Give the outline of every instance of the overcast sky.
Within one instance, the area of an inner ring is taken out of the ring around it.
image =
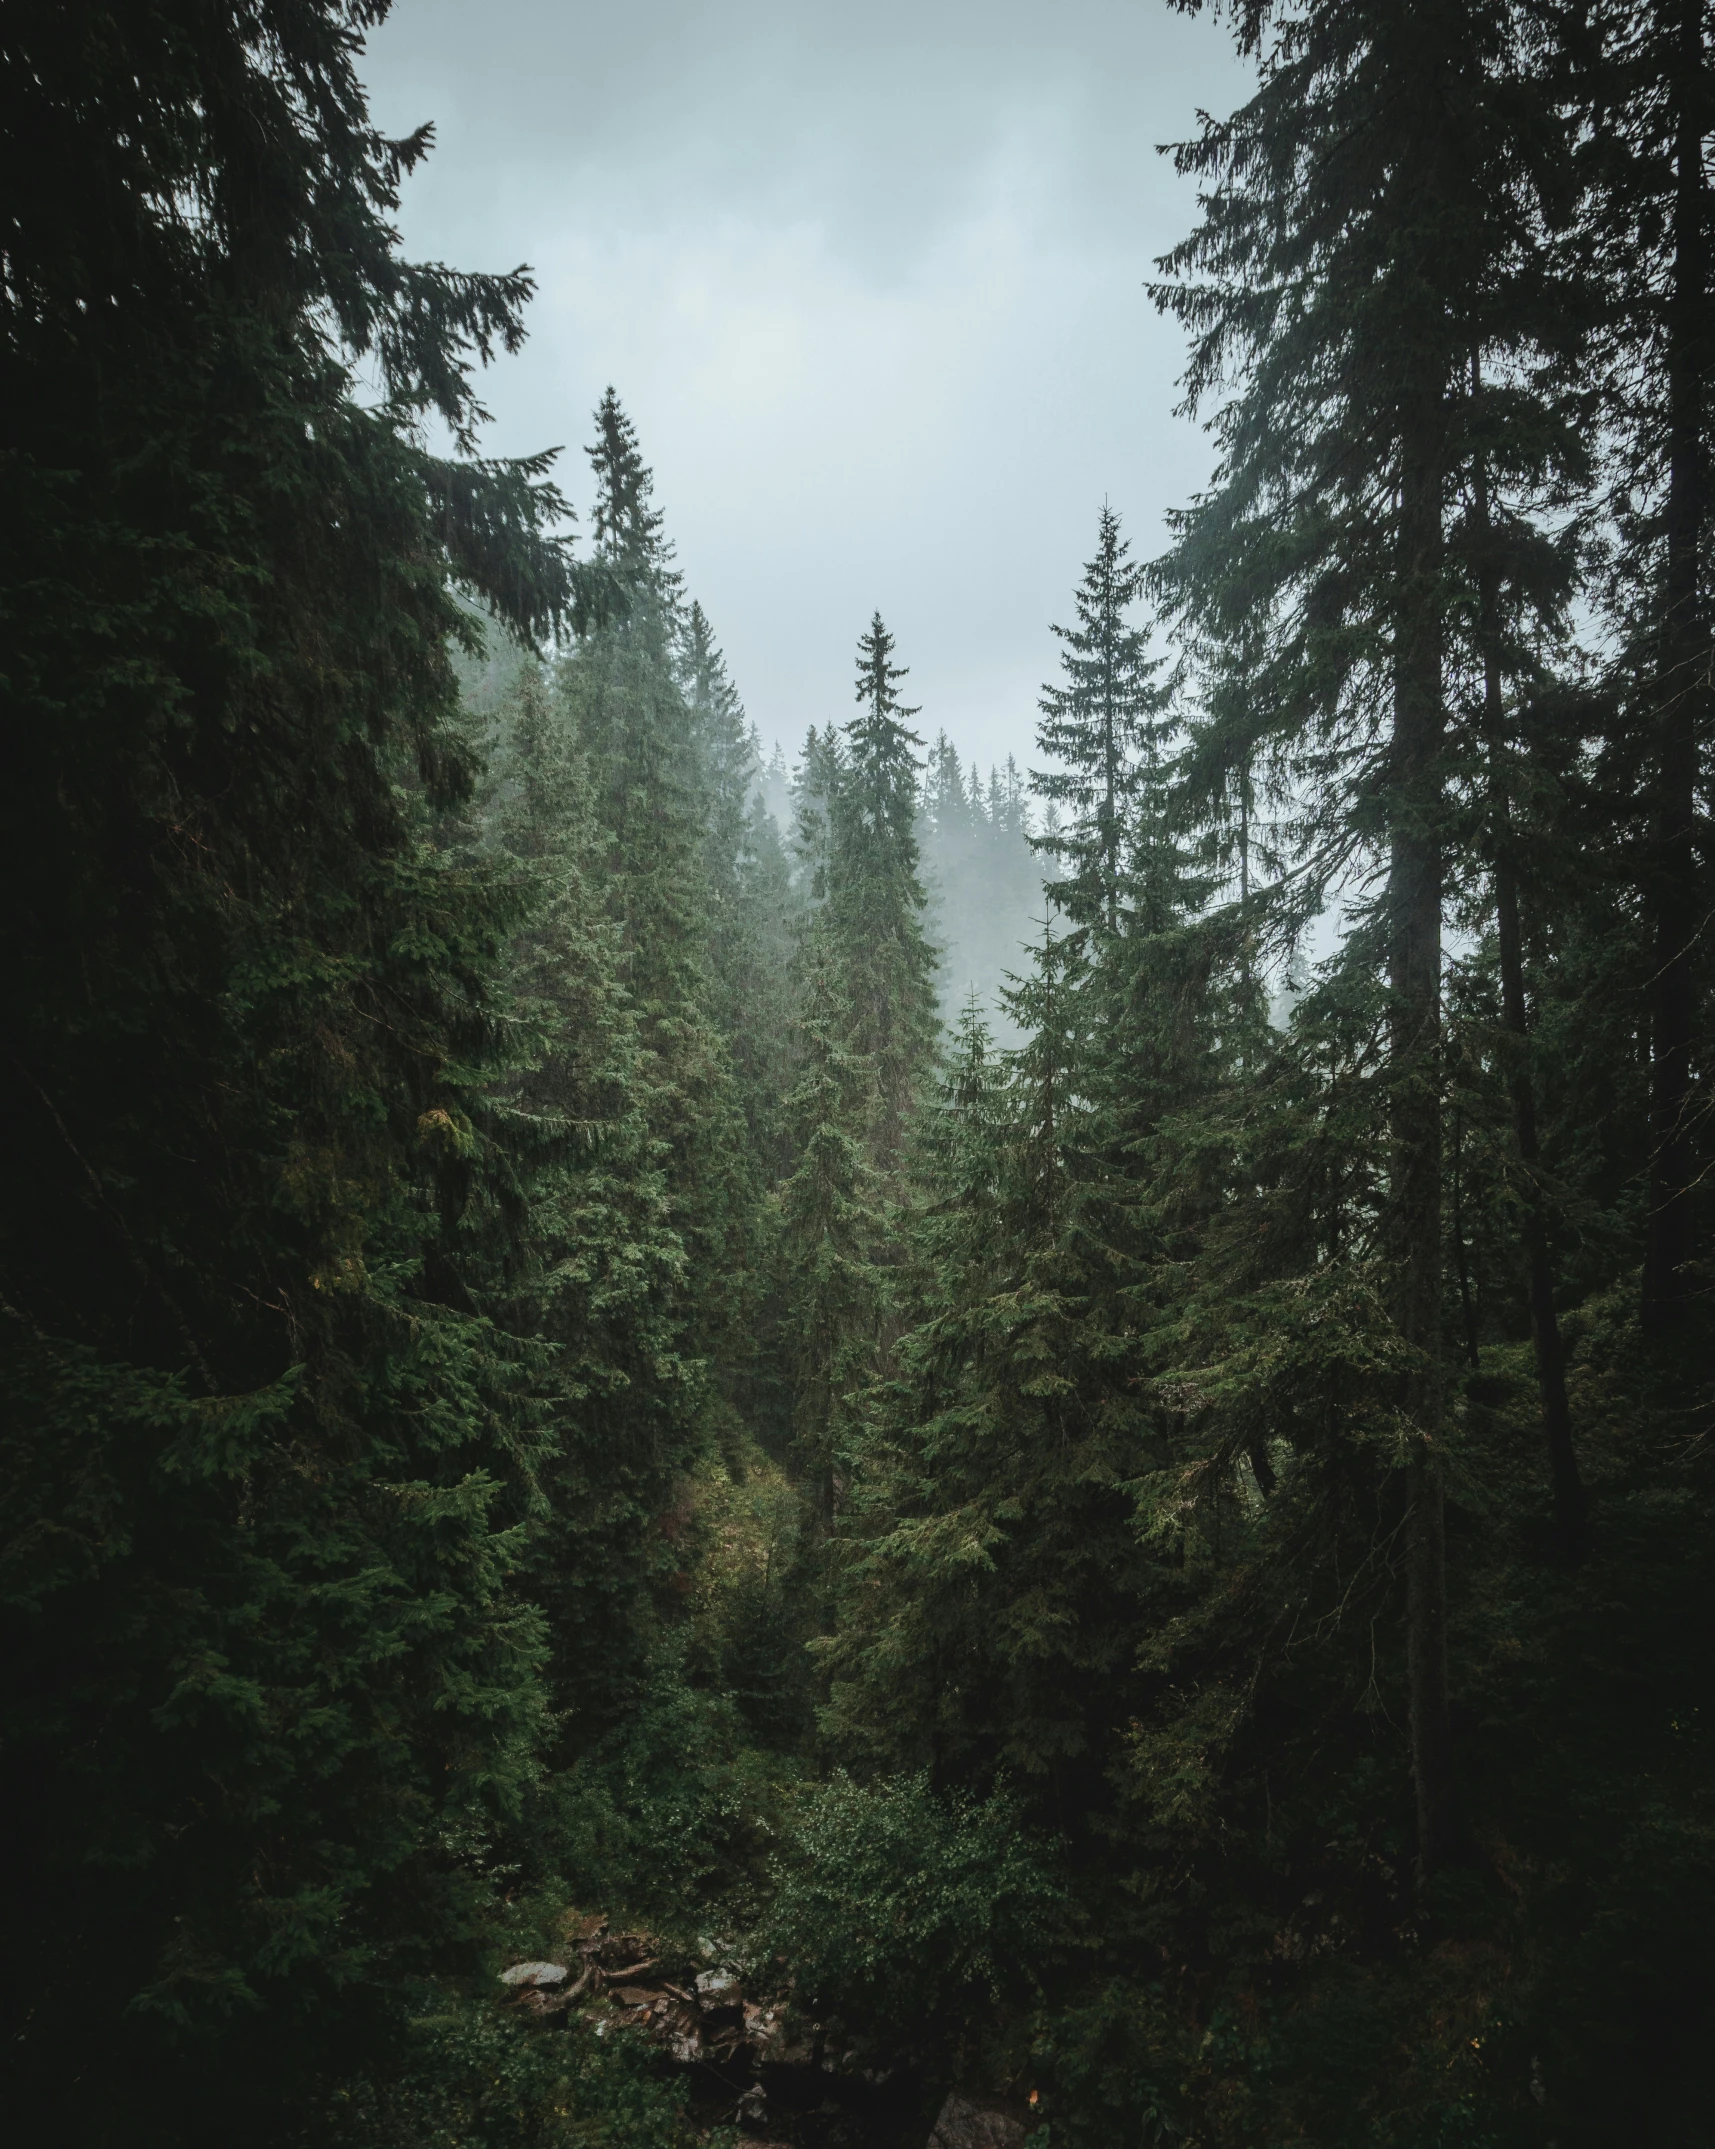
[[[591,409],[610,380],[635,421],[691,592],[703,600],[763,739],[795,748],[807,724],[848,718],[855,640],[878,606],[896,635],[926,732],[944,727],[967,756],[1031,760],[1036,701],[1106,496],[1145,555],[1161,546],[1163,513],[1207,476],[1208,441],[1172,411],[1183,340],[1146,298],[1153,259],[1191,226],[1195,198],[1154,145],[1193,132],[1198,106],[1226,112],[1246,91],[1223,25],[1152,0],[871,0],[839,7],[803,0],[398,0],[364,66],[377,123],[397,133],[433,119],[439,146],[404,198],[403,235],[412,254],[477,269],[532,264],[539,283],[526,350],[487,376],[494,453],[565,444],[561,483],[583,510]]]

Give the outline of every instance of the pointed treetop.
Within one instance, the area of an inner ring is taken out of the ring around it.
[[[686,695],[694,712],[742,736],[745,731],[744,711],[710,622],[699,601],[693,600],[679,630],[679,663]]]
[[[860,637],[855,699],[869,704],[872,717],[903,719],[920,713],[920,707],[903,705],[895,692],[897,682],[908,676],[908,668],[893,665],[890,660],[896,644],[877,610],[867,633]]]
[[[1143,571],[1132,559],[1116,513],[1103,501],[1096,549],[1075,592],[1076,625],[1052,627],[1061,644],[1061,680],[1043,689],[1037,744],[1060,766],[1032,773],[1037,795],[1070,811],[1068,820],[1034,839],[1037,848],[1060,860],[1067,870],[1065,895],[1068,913],[1085,925],[1099,918],[1117,930],[1126,852],[1137,840],[1133,811],[1141,782],[1160,758],[1168,696],[1154,678],[1160,664],[1148,654],[1148,630],[1127,617],[1143,592]]]
[[[915,819],[920,764],[912,750],[924,743],[907,721],[921,712],[917,706],[900,703],[896,689],[908,670],[890,662],[895,644],[877,611],[859,642],[856,699],[867,706],[845,729],[844,736],[850,743],[850,768],[865,811],[897,820],[904,813]]]
[[[937,734],[924,777],[922,811],[942,834],[969,827],[974,811],[980,815],[982,808],[981,785],[973,762],[969,787],[956,749],[943,730]]]
[[[711,623],[699,600],[694,599],[685,618],[681,637],[685,663],[689,671],[724,671],[724,661],[715,640]]]
[[[612,566],[650,581],[666,597],[676,593],[679,578],[669,570],[674,548],[662,535],[663,514],[649,504],[653,490],[653,473],[642,457],[635,429],[610,384],[596,412],[597,438],[586,451],[597,479],[597,495],[591,520],[596,554]]]

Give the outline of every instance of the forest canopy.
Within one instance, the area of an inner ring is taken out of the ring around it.
[[[1703,0],[1245,0],[1205,22],[1249,67],[1245,102],[1184,123],[1197,222],[1155,270],[1214,463],[1159,548],[1101,499],[1058,598],[1031,768],[961,759],[870,592],[853,590],[846,716],[766,752],[657,504],[647,448],[616,388],[588,419],[587,461],[487,455],[480,382],[523,342],[534,279],[408,261],[394,219],[432,134],[379,131],[360,74],[383,0],[158,0],[133,8],[9,7],[0,35],[5,182],[0,491],[5,1182],[0,1187],[0,1790],[11,1869],[1,1920],[5,2106],[90,2149],[918,2146],[1054,2149],[1483,2149],[1715,2140],[1710,1212],[1712,577],[1711,15]]]

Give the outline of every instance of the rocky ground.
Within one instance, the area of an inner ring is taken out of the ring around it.
[[[631,2034],[648,2040],[663,2066],[684,2074],[693,2111],[704,2126],[737,2126],[741,2149],[1024,2149],[1029,2107],[1006,2099],[949,2092],[906,2065],[885,2062],[833,2022],[814,2022],[794,2007],[788,1995],[766,1992],[718,1939],[706,1939],[690,1952],[642,1931],[614,1931],[605,1916],[568,1912],[562,1922],[563,1944],[550,1959],[516,1962],[501,1974],[514,2006],[547,2026],[577,2016],[601,2036]]]

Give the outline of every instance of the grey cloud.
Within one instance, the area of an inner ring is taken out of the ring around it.
[[[542,284],[529,349],[488,384],[502,450],[584,438],[590,405],[610,377],[635,413],[692,586],[709,607],[763,731],[793,743],[807,721],[844,716],[850,642],[876,603],[893,619],[930,727],[943,722],[967,752],[1028,756],[1037,686],[1055,661],[1048,619],[1063,616],[1104,495],[1113,497],[1145,550],[1158,543],[1161,512],[1203,477],[1205,443],[1170,414],[1181,347],[1141,293],[1154,257],[1184,229],[1195,203],[1153,147],[1244,92],[1222,28],[1150,0],[1074,0],[1052,9],[1011,0],[888,0],[849,9],[762,0],[661,0],[602,8],[527,0],[401,0],[366,61],[378,120],[396,129],[435,119],[439,149],[407,195],[402,225],[410,248],[475,266],[533,261]]]

